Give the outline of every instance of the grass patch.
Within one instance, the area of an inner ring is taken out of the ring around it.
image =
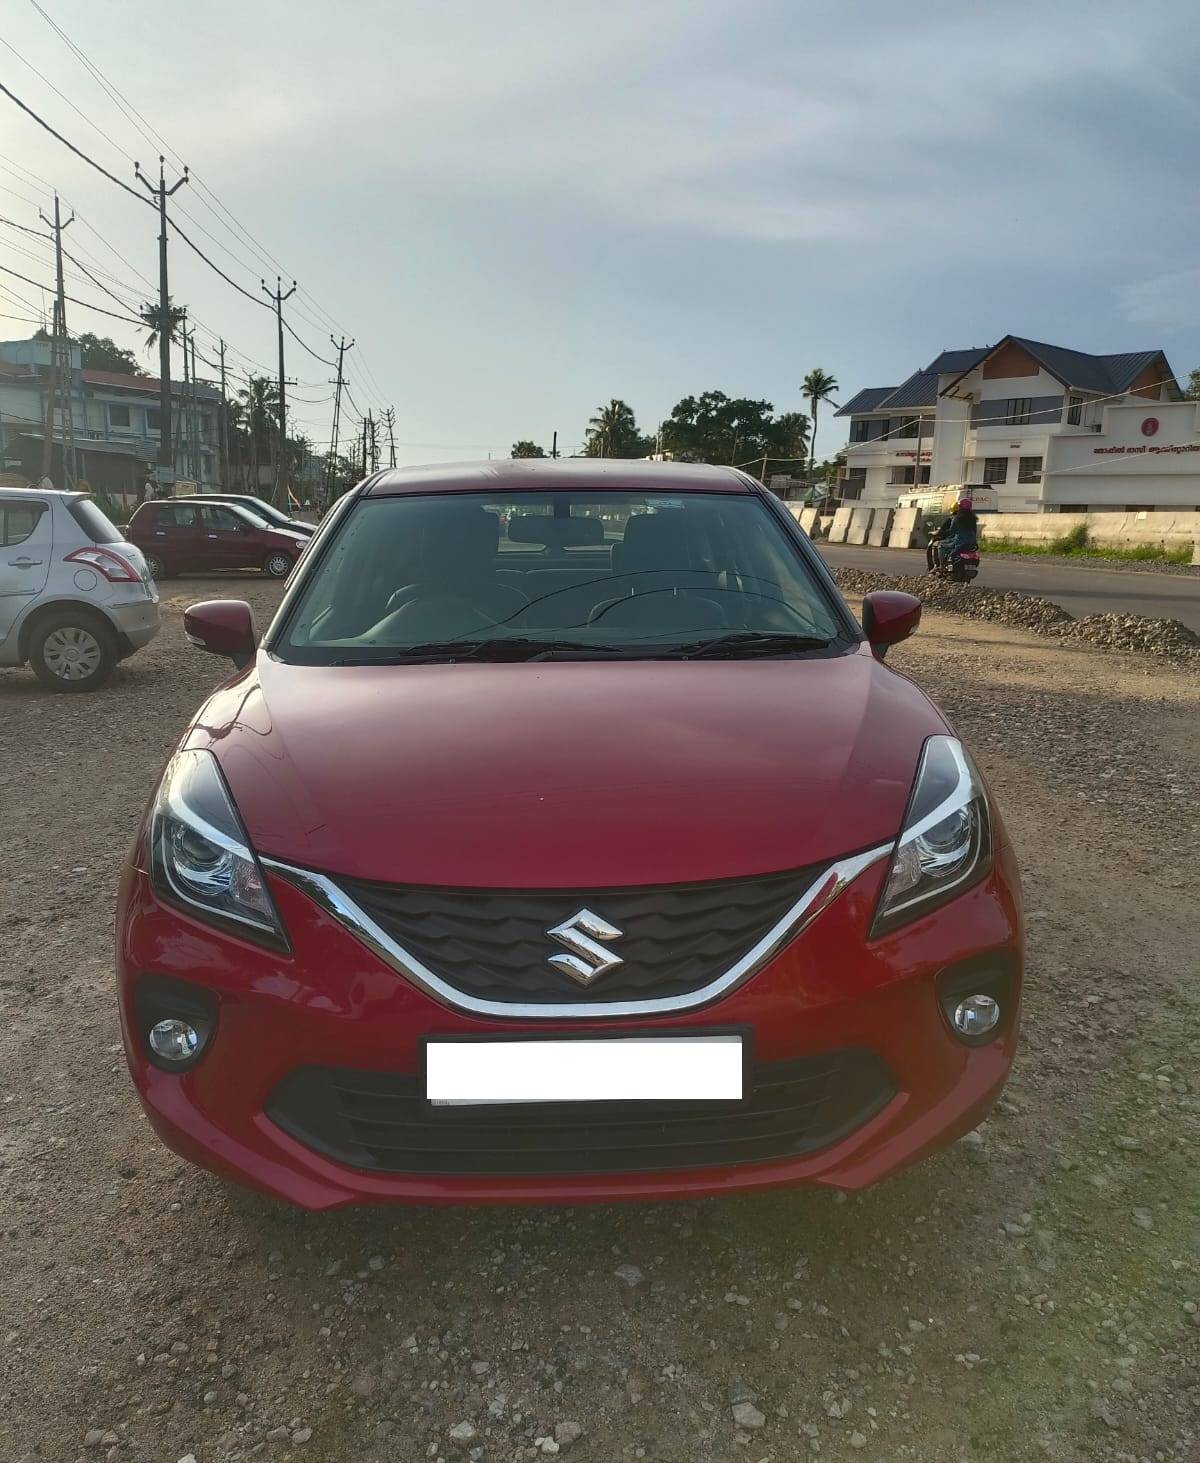
[[[981,534],[981,544],[984,549],[996,552],[1035,556],[1069,557],[1102,561],[1153,562],[1176,564],[1190,564],[1193,552],[1189,545],[1170,550],[1161,545],[1147,544],[1128,548],[1099,546],[1088,542],[1086,525],[1078,525],[1068,533],[1045,543],[1033,543],[986,534],[986,528]]]

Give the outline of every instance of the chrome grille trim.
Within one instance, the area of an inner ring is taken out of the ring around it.
[[[602,1001],[566,1004],[499,1002],[469,996],[450,985],[397,942],[327,876],[260,855],[260,864],[303,892],[394,971],[432,997],[457,1010],[476,1015],[514,1019],[590,1020],[596,1018],[625,1018],[685,1012],[707,1005],[745,983],[838,897],[863,872],[893,851],[894,842],[836,861],[817,877],[786,913],[749,951],[717,978],[697,990],[671,997],[638,1001]]]

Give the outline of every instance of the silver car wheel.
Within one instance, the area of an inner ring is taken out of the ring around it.
[[[266,565],[267,573],[273,577],[284,577],[290,572],[292,560],[283,553],[276,553],[269,557]]]
[[[91,632],[79,626],[60,626],[47,636],[43,646],[42,656],[46,666],[54,676],[64,681],[79,681],[95,674],[101,665],[102,651],[99,642]]]

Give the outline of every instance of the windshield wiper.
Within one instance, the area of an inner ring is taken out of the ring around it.
[[[732,659],[781,656],[798,652],[828,648],[831,639],[793,633],[746,631],[733,633],[676,647],[669,652],[670,658],[690,659],[719,658]]]
[[[625,647],[563,640],[548,640],[519,637],[497,637],[478,641],[458,640],[420,644],[407,647],[390,647],[378,654],[349,657],[334,662],[339,666],[355,666],[442,663],[474,660],[500,663],[561,659],[598,659],[626,653]]]

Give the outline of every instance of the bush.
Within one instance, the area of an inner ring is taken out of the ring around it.
[[[1086,551],[1088,544],[1088,530],[1085,522],[1075,526],[1066,533],[1053,539],[1050,544],[1050,553],[1067,555]]]

